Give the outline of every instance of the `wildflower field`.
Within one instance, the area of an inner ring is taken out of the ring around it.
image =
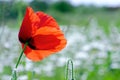
[[[19,30],[23,20],[27,6],[33,7],[32,8],[36,11],[42,11],[50,15],[55,19],[64,35],[67,40],[67,43],[65,48],[60,51],[45,58],[37,62],[35,62],[29,59],[23,54],[22,58],[16,71],[17,73],[17,80],[72,80],[71,77],[73,75],[74,80],[120,80],[120,8],[102,7],[88,6],[90,7],[79,5],[81,6],[75,7],[71,5],[67,2],[58,2],[50,4],[46,2],[37,0],[38,2],[33,1],[29,3],[27,3],[23,1],[7,2],[1,1],[0,4],[0,80],[10,80],[12,76],[13,71],[20,54],[22,50],[21,44],[18,38],[18,36]],[[72,72],[71,66],[72,64],[67,65],[67,60],[71,59],[73,63],[73,70]],[[39,2],[40,5],[36,4]]]

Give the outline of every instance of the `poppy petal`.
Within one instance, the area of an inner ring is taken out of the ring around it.
[[[36,11],[36,14],[39,18],[40,19],[39,28],[41,27],[50,26],[48,27],[53,27],[59,29],[60,29],[59,26],[54,18],[42,12],[38,11],[37,13]]]
[[[27,58],[28,58],[33,61],[39,61],[50,55],[52,53],[54,53],[48,50],[47,51],[45,50],[34,50],[32,49],[28,46],[27,46],[24,52]],[[22,47],[24,47],[24,44],[22,44]]]
[[[58,45],[60,44],[60,40],[54,35],[53,34],[49,35],[43,35],[39,34],[41,35],[37,35],[30,40],[30,45],[28,45],[32,47],[31,48],[38,50],[44,50],[53,49]]]
[[[47,27],[43,27],[37,30],[35,35],[34,35],[32,39],[34,40],[30,41],[29,46],[27,46],[26,50],[24,52],[26,56],[30,59],[34,61],[38,61],[43,59],[51,54],[53,54],[59,51],[64,48],[67,42],[63,35],[62,31],[59,30],[55,28]],[[31,45],[34,46],[34,50],[33,47],[31,47]],[[44,30],[44,34],[43,32]]]
[[[36,30],[36,28],[34,28],[38,25],[36,24],[40,22],[38,21],[40,21],[38,17],[34,12],[32,9],[33,8],[27,7],[24,19],[23,20],[19,33],[19,40],[24,43],[25,43],[30,37],[31,39],[32,33],[33,35]]]
[[[60,51],[63,47],[64,48],[67,42],[62,31],[55,28],[47,27],[43,27],[37,30],[35,35],[33,37],[33,41],[30,43],[33,44],[35,46],[36,44],[36,48],[40,49],[44,48],[42,49],[47,49],[56,51]]]

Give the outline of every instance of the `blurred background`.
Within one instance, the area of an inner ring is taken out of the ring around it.
[[[66,68],[66,64],[68,59],[72,59],[73,60],[74,68],[74,76],[75,80],[120,80],[120,0],[0,0],[0,80],[9,80],[11,76],[12,72],[20,53],[22,49],[21,48],[20,42],[18,40],[18,34],[21,23],[25,13],[25,10],[27,6],[31,6],[35,11],[42,11],[54,17],[58,23],[65,34],[66,37],[68,41],[68,43],[65,49],[64,49],[58,53],[50,56],[43,60],[39,62],[33,62],[29,60],[24,56],[23,56],[17,71],[18,73],[18,80],[65,80]]]

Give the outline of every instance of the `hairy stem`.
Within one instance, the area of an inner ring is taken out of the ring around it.
[[[25,50],[27,45],[28,45],[28,42],[26,42],[22,51],[19,57],[14,70],[13,71],[11,80],[17,80],[16,70],[19,64],[23,54]]]
[[[66,80],[74,80],[74,75],[73,66],[73,62],[70,58],[67,62],[67,67],[66,76]]]

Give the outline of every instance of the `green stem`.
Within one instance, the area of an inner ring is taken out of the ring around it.
[[[69,63],[67,60],[66,71],[66,80],[68,80],[68,75],[69,67],[68,69],[69,65],[68,67]]]
[[[68,80],[68,75],[71,76],[71,80],[74,80],[74,76],[73,72],[74,74],[73,69],[73,62],[70,58],[67,62],[67,71],[66,76],[66,80]],[[71,72],[69,68],[71,67]],[[69,75],[69,71],[70,73],[72,75]]]
[[[13,71],[11,80],[17,80],[16,70],[19,64],[23,54],[25,50],[27,45],[28,45],[28,42],[26,42],[22,51],[19,57],[14,70]]]
[[[15,68],[17,68],[19,63],[21,59],[25,49],[26,49],[26,47],[28,44],[28,42],[26,42],[22,51],[19,57],[16,65]]]
[[[71,59],[72,71],[72,80],[74,80],[73,74],[74,76],[73,72],[74,74],[73,69],[73,61]]]

